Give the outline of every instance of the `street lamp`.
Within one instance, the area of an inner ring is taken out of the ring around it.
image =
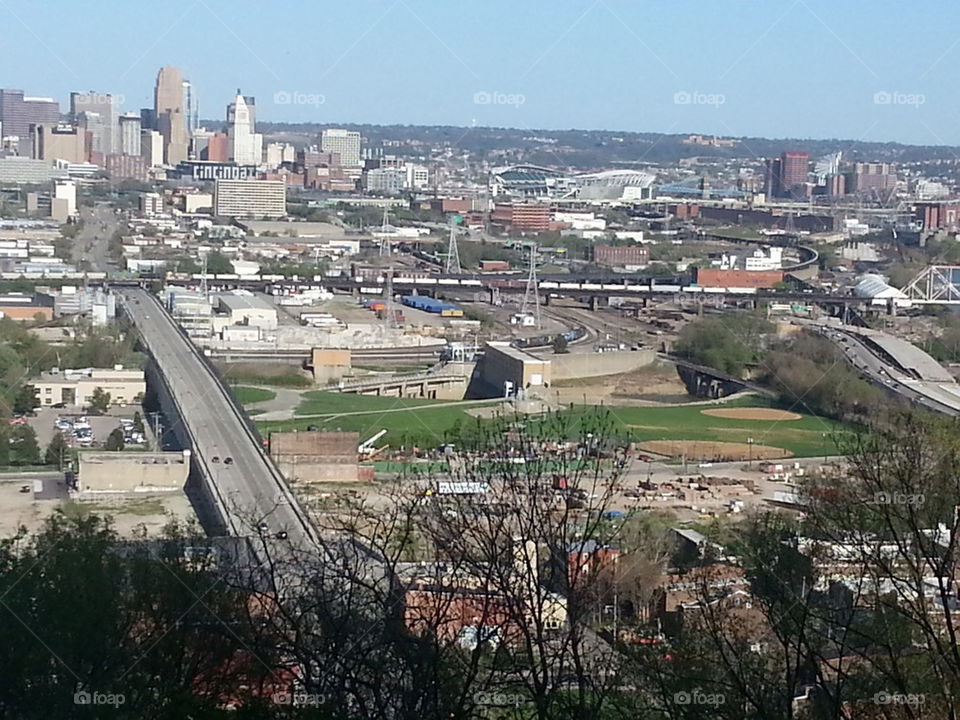
[[[747,437],[748,451],[748,467],[752,469],[752,448],[754,441],[754,437]]]

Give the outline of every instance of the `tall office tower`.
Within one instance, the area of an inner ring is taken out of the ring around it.
[[[100,130],[95,139],[91,150],[108,154],[118,153],[120,144],[118,101],[112,94],[89,91],[90,92],[71,92],[70,97],[70,110],[71,120],[75,123],[79,122],[82,113],[96,113],[99,117]]]
[[[765,161],[764,184],[764,192],[768,199],[781,196],[781,186],[782,170],[780,158],[767,158]]]
[[[163,146],[164,162],[169,165],[176,165],[188,158],[188,136],[184,106],[183,80],[179,68],[166,66],[159,71],[155,87],[155,108],[156,128],[163,137]]]
[[[342,129],[324,129],[321,134],[321,150],[326,153],[339,153],[342,166],[347,167],[358,167],[362,165],[361,158],[361,137],[359,132]]]
[[[104,121],[100,113],[83,111],[76,115],[75,124],[81,131],[84,135],[86,151],[88,158],[92,152],[107,154],[101,149],[104,145],[103,139],[105,134]]]
[[[17,137],[21,139],[20,148],[23,155],[25,145],[30,133],[30,126],[34,124],[55,125],[60,122],[60,110],[57,102],[49,98],[43,98],[25,97],[23,90],[0,89],[0,125],[4,137]]]
[[[262,135],[255,133],[250,107],[255,105],[252,98],[246,98],[238,91],[234,104],[228,107],[227,115],[229,124],[228,131],[230,146],[230,158],[239,165],[259,165],[262,161]]]
[[[256,124],[256,109],[255,98],[252,96],[242,96],[244,102],[248,113],[249,121],[251,128],[254,128]],[[228,126],[234,123],[237,103],[233,102],[227,106],[227,122]],[[240,96],[240,91],[238,88],[237,95]]]
[[[164,161],[164,143],[162,135],[157,130],[141,130],[141,150],[140,155],[144,158],[145,164],[149,167],[156,167],[162,165]]]
[[[156,129],[156,120],[154,108],[140,108],[141,130]]]
[[[120,146],[119,148],[120,154],[134,156],[141,156],[141,115],[131,113],[119,116]]]
[[[781,195],[790,195],[798,186],[802,186],[808,182],[809,164],[809,156],[807,152],[797,151],[787,151],[781,154],[780,162],[781,168]]]

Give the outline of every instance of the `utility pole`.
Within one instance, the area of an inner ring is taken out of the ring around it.
[[[541,329],[540,303],[536,265],[537,255],[537,248],[536,243],[531,243],[529,247],[529,267],[525,293],[521,309],[521,314],[525,316],[529,314],[529,311],[532,303],[535,316],[537,329]]]
[[[457,230],[457,225],[460,215],[453,215],[450,221],[450,230],[445,267],[446,274],[462,274],[462,269],[457,244],[457,240],[456,236]]]

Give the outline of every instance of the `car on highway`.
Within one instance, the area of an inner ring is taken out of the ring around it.
[[[224,464],[227,465],[232,465],[234,461],[232,457],[226,457],[224,460]]]
[[[260,521],[257,526],[258,531],[262,533],[264,533],[268,531],[269,527],[268,523],[265,521]]]
[[[288,533],[285,531],[280,531],[275,534],[275,538],[280,540],[284,540],[288,539]]]
[[[211,462],[214,463],[219,463],[220,461],[220,457],[218,456],[214,456],[211,458]]]

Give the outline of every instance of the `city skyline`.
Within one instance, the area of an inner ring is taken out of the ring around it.
[[[280,52],[267,51],[260,18],[252,9],[209,3],[171,2],[165,15],[169,20],[148,43],[120,34],[109,11],[88,19],[79,9],[59,2],[27,14],[22,2],[0,8],[21,31],[6,38],[12,56],[29,52],[38,61],[0,70],[0,86],[24,89],[28,96],[51,96],[65,105],[70,92],[89,89],[124,97],[124,113],[151,106],[152,79],[160,66],[175,65],[193,85],[201,118],[219,118],[237,86],[258,99],[258,121],[336,124],[408,124],[673,133],[701,133],[739,137],[851,139],[929,145],[960,145],[960,132],[950,123],[960,104],[948,91],[951,67],[960,51],[950,39],[917,44],[929,12],[938,12],[946,25],[960,10],[944,3],[931,3],[921,15],[888,3],[889,11],[862,16],[855,10],[812,0],[785,6],[751,6],[748,15],[739,3],[654,8],[608,0],[558,7],[535,1],[515,8],[504,3],[449,8],[426,2],[371,3],[373,8],[272,6],[278,18],[297,17],[297,26],[337,27],[325,37],[322,54],[310,60],[308,39],[290,33]],[[113,32],[102,53],[86,53],[67,39],[78,31],[93,39]],[[405,41],[403,54],[393,50],[398,39]]]

